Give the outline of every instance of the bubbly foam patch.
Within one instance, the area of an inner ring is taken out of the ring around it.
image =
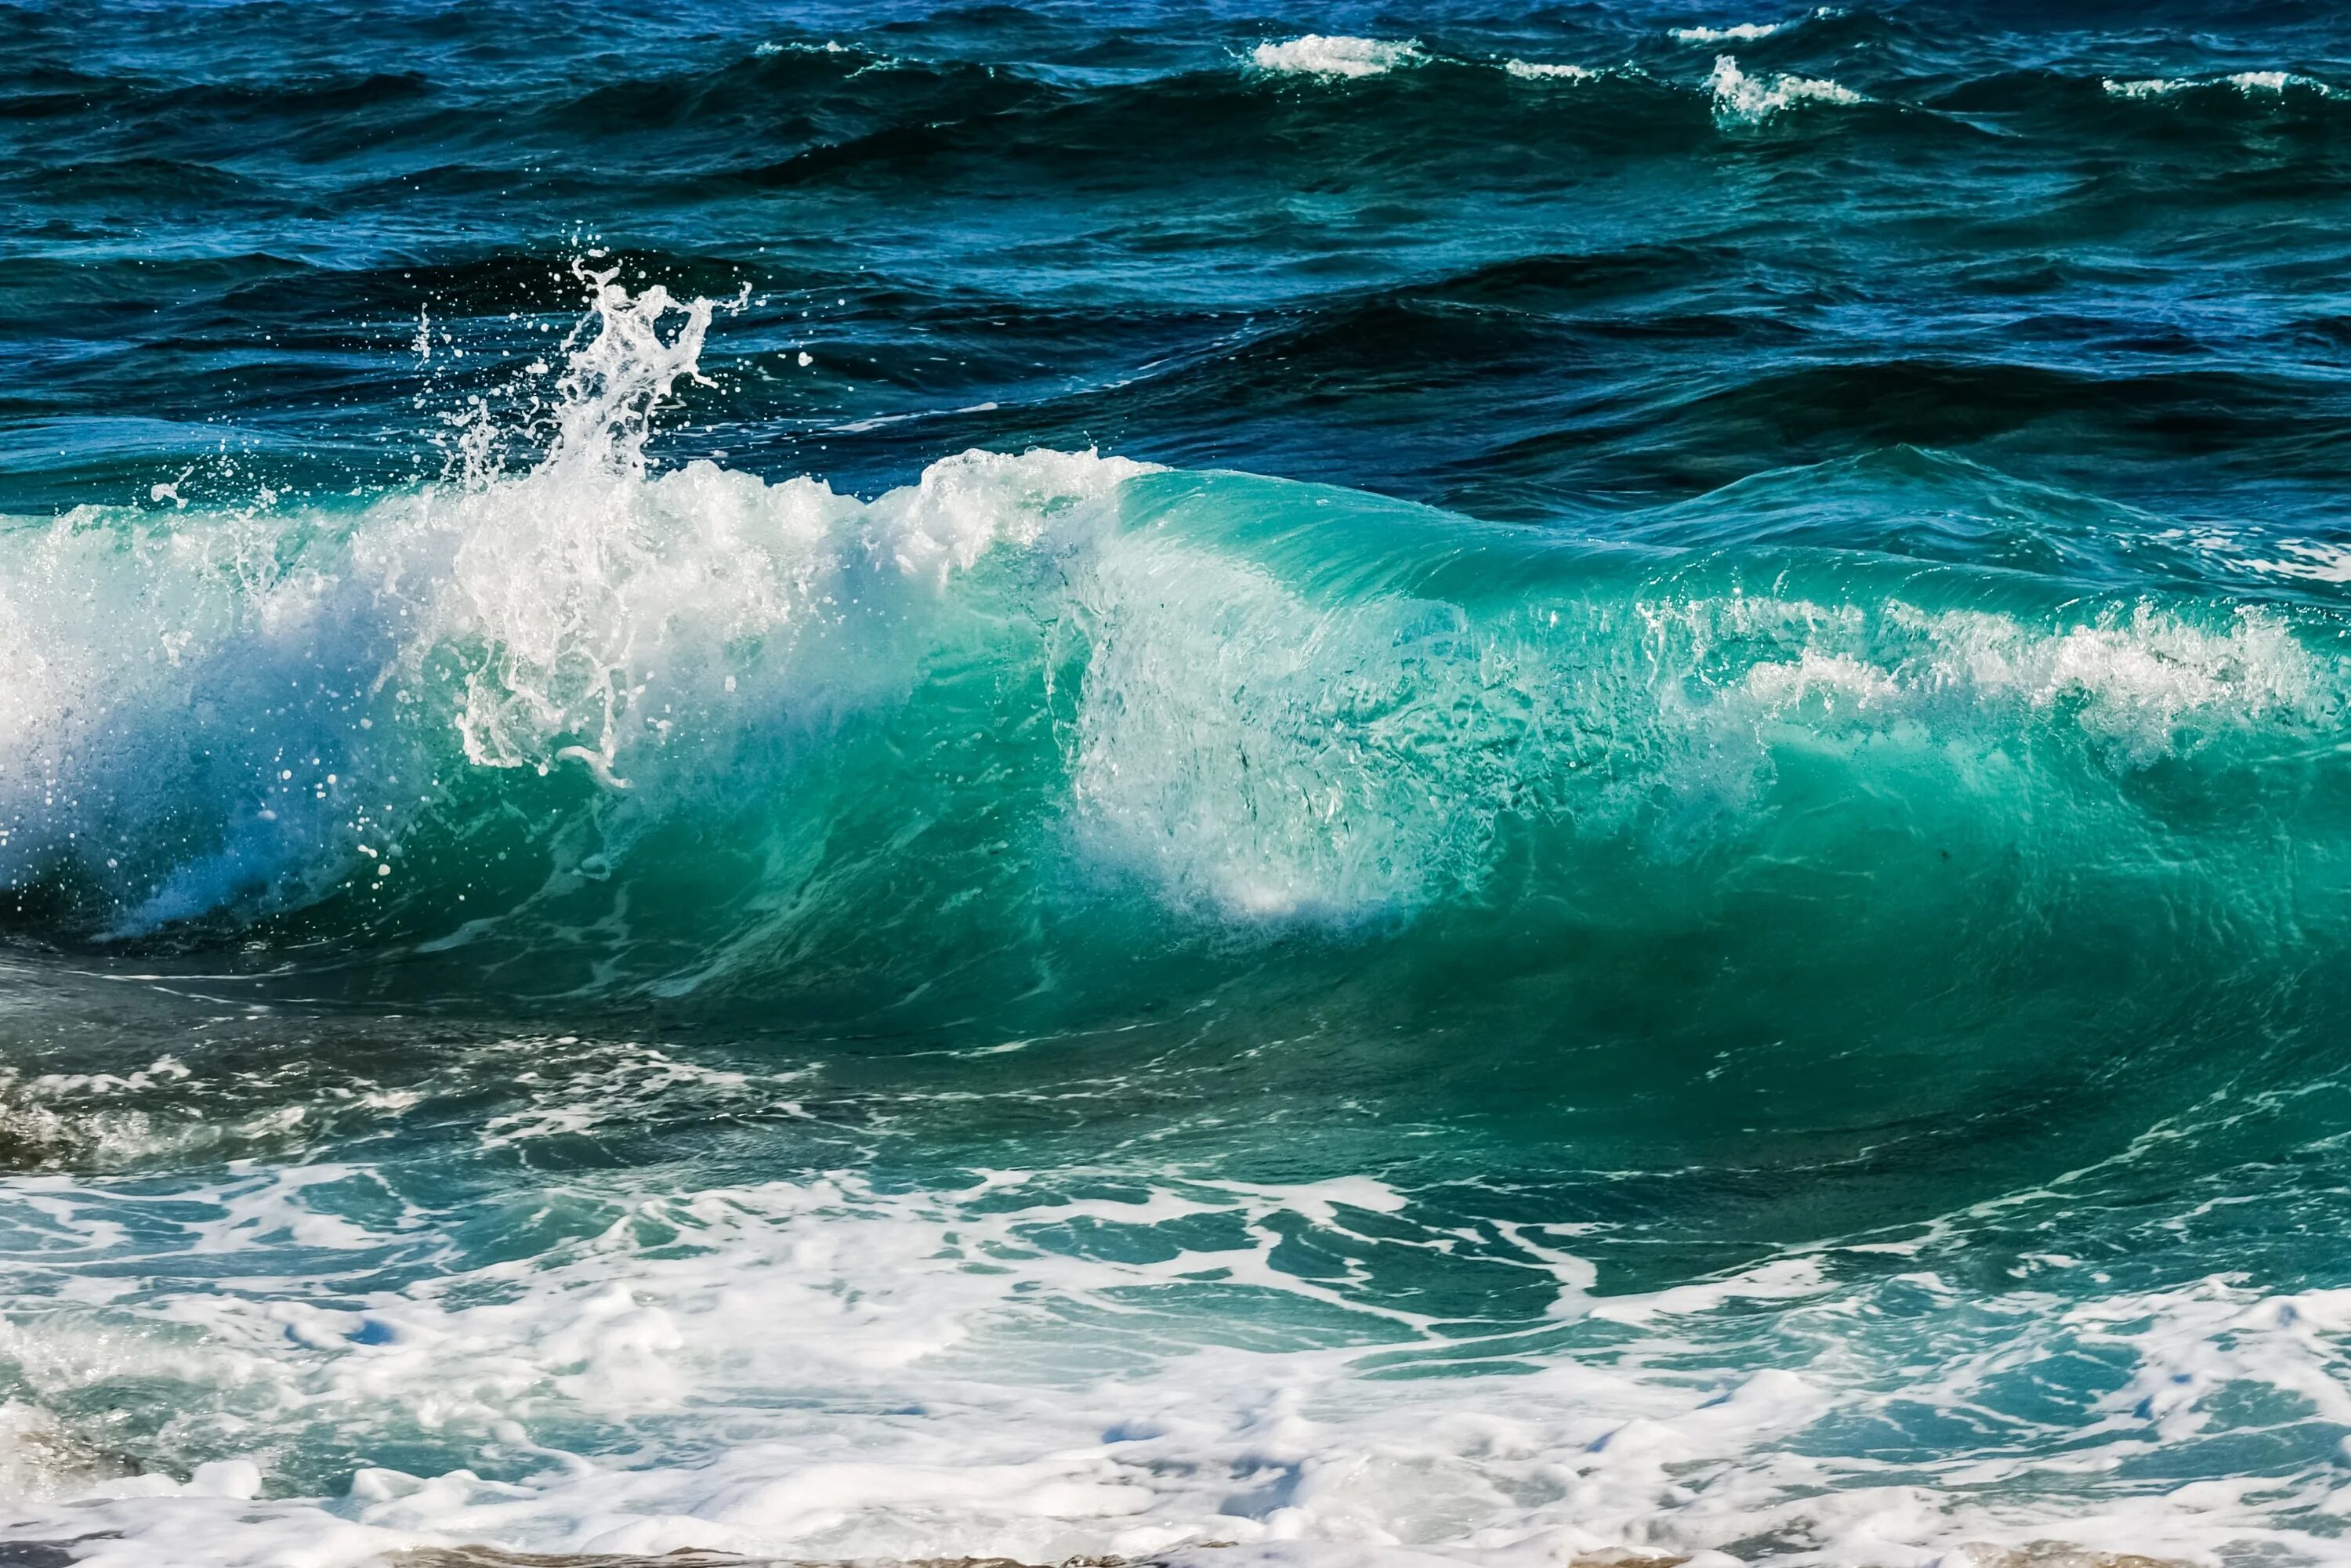
[[[1416,64],[1426,58],[1416,41],[1390,41],[1347,36],[1310,34],[1285,41],[1259,43],[1249,57],[1259,69],[1279,74],[1312,76],[1329,78],[1362,78],[1385,74],[1402,66]]]
[[[37,1209],[55,1244],[97,1256],[218,1249],[239,1260],[239,1283],[12,1304],[0,1353],[47,1399],[132,1375],[172,1390],[183,1464],[133,1474],[39,1407],[0,1406],[0,1435],[17,1479],[5,1535],[78,1539],[84,1562],[300,1560],[353,1565],[397,1547],[485,1541],[537,1552],[725,1551],[804,1559],[1177,1554],[1280,1563],[1549,1562],[1622,1551],[1917,1563],[2057,1538],[2077,1549],[2185,1553],[2268,1545],[2315,1562],[2343,1560],[2325,1536],[2267,1521],[2236,1488],[2144,1490],[2104,1481],[2150,1440],[2188,1441],[2249,1401],[2351,1421],[2339,1382],[2350,1315],[2338,1291],[2268,1297],[2220,1282],[2058,1302],[2039,1281],[2074,1260],[2030,1259],[2009,1291],[1963,1298],[1920,1258],[1888,1269],[1866,1248],[1792,1255],[1649,1295],[1594,1296],[1592,1270],[1543,1226],[1424,1227],[1409,1197],[1367,1177],[1292,1186],[1165,1179],[1086,1197],[1087,1174],[992,1172],[960,1190],[882,1190],[852,1176],[648,1194],[558,1181],[539,1201],[594,1219],[555,1245],[385,1288],[366,1281],[405,1245],[398,1211],[351,1218],[363,1166],[250,1174],[141,1212],[137,1196],[52,1183]],[[1541,1282],[1549,1301],[1520,1321],[1455,1322],[1378,1285],[1383,1267],[1435,1244],[1473,1267]],[[278,1479],[277,1458],[326,1426],[355,1443],[468,1453],[472,1463],[426,1474],[355,1459],[333,1495],[304,1495]],[[1851,1453],[1849,1424],[1929,1421],[1938,1410],[1966,1418],[1939,1459],[1891,1467]],[[2048,1420],[2078,1422],[2063,1509],[2018,1501]],[[2326,1487],[2324,1465],[2261,1480],[2271,1494]],[[1310,1261],[1322,1249],[1359,1261],[1334,1273]]]
[[[1758,41],[1802,26],[1806,21],[1831,18],[1840,14],[1833,7],[1822,6],[1796,18],[1771,22],[1746,22],[1719,26],[1695,25],[1667,29],[1667,36],[1677,42],[1698,44]]]

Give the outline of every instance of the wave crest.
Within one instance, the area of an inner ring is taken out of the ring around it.
[[[1277,74],[1311,76],[1330,78],[1361,78],[1385,74],[1400,67],[1419,63],[1427,58],[1416,40],[1391,41],[1355,37],[1310,34],[1285,41],[1259,43],[1249,57],[1259,69]]]
[[[1860,94],[1826,78],[1807,78],[1782,72],[1767,81],[1745,74],[1732,55],[1718,56],[1707,82],[1718,120],[1757,125],[1795,107],[1810,104],[1849,105],[1865,101]]]

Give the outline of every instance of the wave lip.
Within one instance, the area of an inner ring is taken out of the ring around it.
[[[1248,57],[1256,68],[1275,74],[1358,79],[1387,74],[1397,68],[1420,63],[1427,57],[1416,40],[1392,41],[1349,36],[1309,34],[1281,42],[1261,41]]]

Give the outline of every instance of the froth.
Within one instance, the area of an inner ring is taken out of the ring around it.
[[[2199,89],[2231,89],[2248,97],[2281,97],[2294,89],[2327,97],[2335,95],[2332,85],[2306,75],[2281,70],[2239,72],[2214,78],[2154,78],[2127,79],[2104,78],[2103,89],[2110,96],[2134,99],[2161,99]]]
[[[727,1551],[813,1560],[1175,1554],[1275,1563],[1541,1562],[1743,1549],[1749,1556],[1928,1564],[1966,1546],[1979,1559],[2058,1536],[2076,1549],[2200,1552],[2257,1543],[2335,1562],[2322,1535],[2269,1522],[2232,1488],[2137,1490],[2113,1478],[2149,1437],[2193,1438],[2229,1402],[2280,1395],[2341,1422],[2342,1291],[2267,1298],[2216,1281],[2177,1292],[2116,1292],[2063,1308],[2032,1279],[1966,1304],[1926,1268],[1891,1272],[1865,1249],[1785,1257],[1652,1294],[1593,1297],[1592,1271],[1542,1226],[1436,1224],[1396,1190],[1367,1178],[1293,1186],[1120,1178],[1118,1196],[1078,1196],[1087,1174],[992,1172],[959,1190],[883,1190],[851,1176],[633,1197],[572,1182],[539,1200],[580,1209],[572,1241],[391,1289],[360,1284],[402,1242],[397,1220],[329,1228],[352,1269],[350,1288],[161,1291],[16,1314],[0,1347],[47,1395],[133,1374],[176,1390],[181,1448],[216,1458],[131,1476],[37,1409],[0,1407],[26,1466],[7,1532],[74,1536],[99,1565],[151,1561],[161,1548],[211,1561],[351,1562],[399,1546],[486,1541],[539,1552]],[[236,1253],[248,1277],[284,1270],[304,1223],[360,1172],[337,1168],[182,1193],[110,1246],[182,1247],[191,1228]],[[1447,1322],[1375,1283],[1384,1255],[1435,1247],[1470,1266],[1542,1282],[1550,1302],[1519,1322]],[[273,1445],[324,1421],[369,1446],[471,1455],[473,1464],[424,1474],[355,1458],[335,1497],[290,1495],[268,1465]],[[2016,1440],[2055,1418],[2079,1424],[2061,1513],[1993,1484],[2030,1474]],[[45,1202],[58,1238],[102,1236],[120,1196],[57,1185]],[[1959,1447],[1927,1464],[1845,1457],[1855,1421],[1899,1448],[1912,1421]],[[2263,1477],[2272,1493],[2323,1495],[2325,1462],[2308,1476]],[[1296,1264],[1325,1248],[1355,1262],[1343,1274]],[[1234,1295],[1250,1300],[1249,1326],[1233,1332]],[[1969,1412],[1959,1438],[1931,1413]]]
[[[1416,41],[1390,41],[1354,37],[1310,34],[1279,43],[1269,41],[1257,45],[1249,57],[1259,69],[1280,74],[1354,78],[1383,75],[1402,66],[1418,63],[1426,57]]]
[[[1504,63],[1508,75],[1523,79],[1589,80],[1600,74],[1593,69],[1573,64],[1545,62],[1533,62],[1511,57]]]
[[[1669,36],[1677,41],[1694,43],[1708,43],[1760,40],[1780,32],[1786,23],[1744,23],[1723,27],[1698,26],[1680,27],[1669,30]]]
[[[1802,78],[1782,72],[1767,80],[1748,76],[1730,55],[1718,56],[1707,82],[1718,120],[1756,125],[1794,107],[1809,104],[1850,105],[1863,101],[1861,95],[1829,79]]]

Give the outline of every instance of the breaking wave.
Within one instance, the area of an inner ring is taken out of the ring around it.
[[[1071,910],[1118,909],[1172,932],[1441,933],[1500,899],[1533,927],[1576,918],[1598,886],[1621,908],[1677,909],[1726,875],[1867,861],[1882,833],[1964,854],[1959,876],[2052,875],[2095,842],[2157,851],[2180,813],[2288,775],[2326,777],[2349,690],[2331,611],[2204,593],[2085,592],[2066,573],[2067,502],[1959,465],[1918,471],[1946,497],[2007,483],[2000,507],[2043,516],[2043,575],[1976,566],[1963,539],[1917,559],[1791,544],[1710,545],[1705,502],[1583,530],[1493,526],[1350,491],[1065,452],[962,453],[872,500],[699,463],[655,472],[644,446],[662,400],[691,376],[716,306],[594,276],[590,314],[547,385],[465,410],[441,480],[351,499],[98,509],[14,524],[0,545],[0,650],[17,674],[0,708],[0,864],[20,933],[49,943],[234,947],[249,937],[410,950],[433,972],[522,994],[768,997],[886,979],[924,952],[1064,968],[1089,941]],[[2262,900],[2257,805],[2189,862],[2192,899]],[[1723,494],[1742,519],[1833,504],[1836,470],[1798,470]],[[1850,915],[1893,936],[1908,925],[1875,902]],[[1805,826],[1814,800],[1877,801]]]

